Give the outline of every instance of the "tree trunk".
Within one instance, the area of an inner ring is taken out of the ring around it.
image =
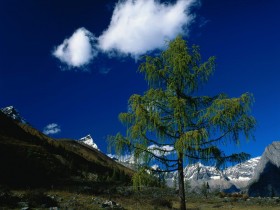
[[[184,181],[183,164],[183,155],[181,154],[179,154],[178,165],[178,183],[179,189],[180,205],[180,210],[186,210],[185,193],[184,185]]]

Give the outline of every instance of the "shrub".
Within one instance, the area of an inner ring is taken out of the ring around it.
[[[248,194],[243,194],[242,198],[245,200],[247,200],[249,198]]]
[[[37,190],[32,190],[34,191],[30,191],[25,194],[24,199],[29,203],[30,207],[38,207],[44,205],[46,206],[44,207],[53,207],[58,206],[58,202],[53,198],[52,198],[44,193],[43,191]]]
[[[172,209],[172,202],[169,200],[165,198],[156,198],[152,200],[151,203],[153,205],[159,207],[165,207],[171,209]]]
[[[226,193],[222,192],[220,192],[219,195],[220,198],[222,198],[226,197]]]
[[[6,189],[1,189],[0,187],[0,206],[15,207],[16,207],[17,204],[20,200],[21,199],[11,193],[10,190]]]

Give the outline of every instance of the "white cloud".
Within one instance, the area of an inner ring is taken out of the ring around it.
[[[82,68],[84,71],[87,65],[97,56],[98,52],[104,52],[108,57],[131,56],[136,59],[140,56],[154,50],[163,49],[166,45],[166,41],[174,39],[178,34],[186,35],[188,32],[188,26],[193,22],[195,15],[191,14],[191,8],[195,5],[199,5],[199,0],[178,0],[174,3],[162,3],[158,0],[119,0],[114,9],[109,26],[99,37],[95,37],[91,32],[84,28],[77,29],[70,38],[65,39],[62,44],[56,47],[52,53],[57,58],[63,63],[67,65],[68,69],[77,68]],[[105,75],[109,72],[108,68],[101,68],[100,73]]]
[[[169,155],[173,153],[174,151],[174,147],[172,146],[167,145],[163,146],[159,147],[161,146],[154,145],[151,145],[148,147],[148,151],[152,152],[154,155],[158,156]]]
[[[185,27],[189,25],[193,20],[194,16],[190,14],[190,7],[198,0],[179,0],[174,4],[165,4],[155,0],[127,0],[125,1],[119,1],[114,10],[109,27],[98,39],[98,47],[105,52],[115,51],[119,53],[128,54],[136,57],[149,51],[157,49],[162,49],[165,45],[165,41],[174,39],[179,34],[186,34],[187,32]]]
[[[91,32],[90,32],[84,28],[80,28],[75,31],[71,37],[64,40],[63,43],[56,47],[55,48],[53,52],[53,55],[70,68],[77,67],[77,68],[82,67],[90,63],[93,58],[97,55],[97,52],[93,46],[94,46],[94,42],[96,39]]]
[[[47,135],[52,134],[56,134],[60,132],[61,132],[60,126],[59,125],[55,123],[52,123],[48,125],[43,129],[43,133]]]

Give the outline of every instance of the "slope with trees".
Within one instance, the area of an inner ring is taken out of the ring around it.
[[[11,119],[0,111],[0,164],[1,168],[0,179],[0,185],[4,185],[8,187],[44,187],[46,188],[55,186],[60,187],[87,185],[96,185],[105,186],[104,181],[108,180],[108,185],[121,185],[129,183],[134,172],[118,163],[97,150],[83,145],[73,140],[58,140],[50,138],[39,131],[26,124],[19,123]]]

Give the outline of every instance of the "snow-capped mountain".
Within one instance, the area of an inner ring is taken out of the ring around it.
[[[189,182],[191,188],[195,190],[199,190],[203,183],[208,182],[210,189],[214,190],[217,189],[222,191],[233,187],[234,189],[237,188],[242,190],[246,188],[254,174],[255,169],[258,163],[259,163],[260,157],[256,157],[249,160],[239,164],[227,168],[223,170],[220,170],[215,167],[211,166],[207,166],[200,163],[190,164],[184,168],[184,179]],[[110,154],[106,155],[110,157],[116,161],[130,168],[135,169],[135,162],[134,157],[130,155],[118,156]],[[174,187],[174,181],[176,181],[178,176],[178,172],[176,170],[175,172],[165,173],[165,178],[166,182],[169,187]],[[157,170],[159,168],[156,164],[151,168],[155,169],[156,166]]]
[[[114,154],[107,154],[107,156],[121,164],[127,167],[132,169],[136,169],[137,168],[136,165],[134,158],[134,156],[132,155],[123,155],[119,156]]]
[[[86,136],[78,140],[78,141],[87,145],[95,149],[99,150],[98,146],[97,145],[94,141],[90,134]]]
[[[192,189],[198,189],[204,182],[208,182],[209,185],[212,190],[216,189],[223,190],[231,188],[234,184],[238,189],[244,189],[248,184],[251,178],[253,177],[255,169],[261,157],[256,157],[244,162],[228,168],[224,170],[220,170],[215,167],[210,166],[206,166],[200,163],[197,163],[186,166],[184,170],[184,174],[185,180],[189,182]],[[177,171],[172,173],[167,173],[166,176],[167,186],[174,186],[174,180],[176,180],[178,176]]]
[[[26,124],[25,123],[27,122],[23,119],[25,118],[22,118],[17,110],[12,106],[10,106],[0,109],[1,111],[2,112],[7,116],[14,120],[18,121],[18,122]]]
[[[196,164],[191,164],[185,167],[184,170],[184,178],[186,182],[187,180],[192,190],[198,191],[199,189],[203,184],[203,183],[208,182],[209,185],[211,190],[217,189],[221,190],[230,188],[232,185],[229,181],[227,177],[222,173],[224,172],[220,170],[215,167],[211,166],[206,166],[200,163],[194,163]],[[174,181],[176,181],[178,176],[178,172],[168,173],[166,179],[167,185],[171,187],[174,186]]]
[[[249,181],[253,178],[255,170],[259,162],[261,157],[256,157],[244,162],[228,168],[223,171],[224,174],[229,178],[230,182],[236,185],[237,187],[242,188],[247,186]]]
[[[210,166],[204,166],[204,165],[200,163],[196,163],[188,166],[184,169],[184,173],[185,179],[190,180],[201,180],[199,179],[208,180],[213,179],[215,180],[224,178],[223,172],[214,167]]]

